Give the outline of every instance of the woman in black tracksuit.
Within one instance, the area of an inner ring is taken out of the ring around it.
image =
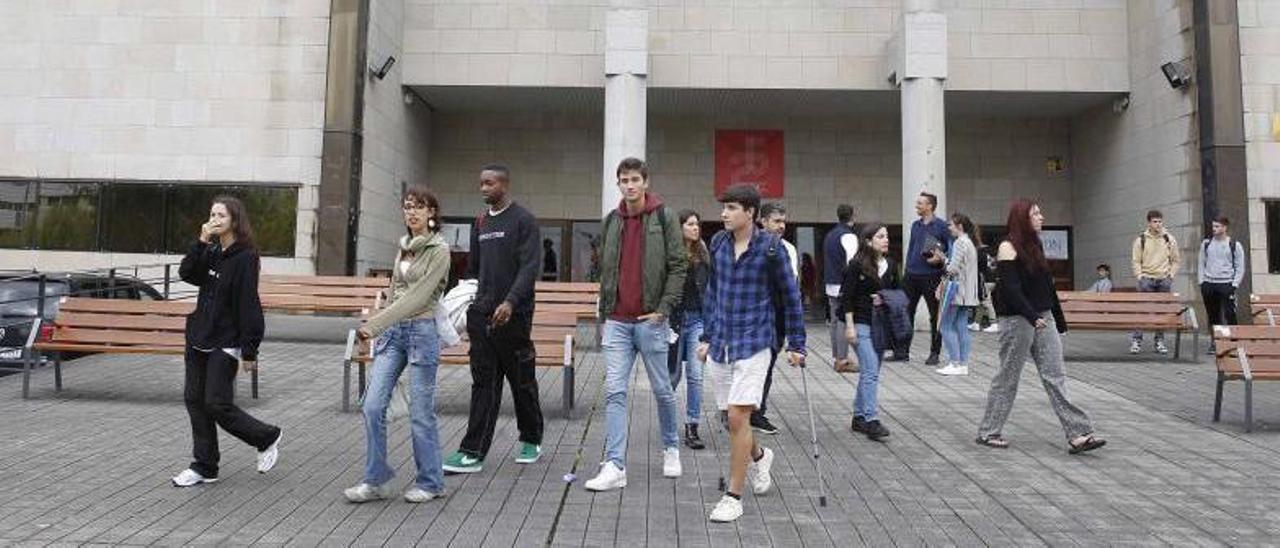
[[[174,486],[185,487],[217,481],[219,456],[216,425],[257,449],[257,469],[261,474],[269,471],[277,460],[281,428],[260,422],[233,404],[234,383],[238,365],[248,372],[256,370],[258,348],[264,334],[264,321],[258,294],[260,260],[252,239],[252,229],[243,204],[235,197],[214,198],[208,221],[202,227],[200,237],[184,257],[179,270],[181,279],[199,288],[196,310],[187,317],[186,334],[184,398],[191,422],[194,459],[190,466],[172,479]]]

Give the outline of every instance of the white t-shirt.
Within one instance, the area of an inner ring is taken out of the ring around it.
[[[846,264],[851,261],[858,249],[858,237],[851,233],[840,236],[840,243],[844,250],[846,255]],[[840,291],[840,284],[825,284],[825,294],[829,297],[839,297]]]

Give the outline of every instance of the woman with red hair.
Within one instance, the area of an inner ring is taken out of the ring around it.
[[[1095,436],[1092,424],[1087,414],[1067,399],[1060,334],[1067,330],[1040,238],[1044,218],[1039,206],[1031,200],[1019,199],[1010,205],[1007,221],[1008,238],[998,246],[997,259],[999,278],[995,303],[1000,326],[1000,368],[992,380],[984,417],[980,426],[977,443],[996,448],[1008,448],[1009,442],[1001,435],[1015,399],[1023,365],[1029,359],[1034,361],[1052,407],[1066,433],[1070,453],[1075,454],[1103,447],[1106,441]]]

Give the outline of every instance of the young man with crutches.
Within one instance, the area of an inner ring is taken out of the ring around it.
[[[704,297],[704,310],[707,320],[698,350],[699,358],[706,360],[710,383],[714,390],[718,409],[728,411],[730,435],[730,481],[725,494],[710,515],[712,522],[733,522],[743,514],[741,495],[749,478],[753,494],[762,495],[771,488],[770,468],[773,460],[773,452],[756,444],[750,424],[750,415],[760,404],[774,340],[774,315],[784,314],[789,362],[794,367],[802,364],[805,356],[805,331],[798,283],[787,263],[786,252],[776,235],[757,228],[754,222],[760,208],[760,194],[754,186],[740,184],[729,187],[720,198],[725,229],[713,238],[710,247],[712,273]]]

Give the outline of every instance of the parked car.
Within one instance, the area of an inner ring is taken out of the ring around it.
[[[38,315],[39,278],[30,272],[0,272],[0,369],[21,369],[23,348],[30,334],[33,321]],[[100,274],[72,273],[46,274],[43,319],[47,322],[55,318],[61,298],[66,296],[142,300],[162,300],[163,296],[148,284],[136,278],[118,275],[113,278]],[[40,338],[48,338],[53,328],[47,324],[42,326]]]

